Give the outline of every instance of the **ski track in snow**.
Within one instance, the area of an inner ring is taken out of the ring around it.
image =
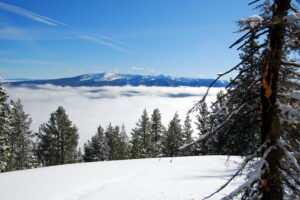
[[[227,156],[200,156],[196,157],[189,157],[142,159],[119,161],[112,161],[72,164],[28,170],[4,173],[0,174],[1,200],[93,200],[97,199],[110,200],[162,200],[166,199],[174,200],[201,199],[217,189],[233,174],[241,161],[241,157],[231,157],[227,162]],[[237,187],[238,180],[211,199],[218,199],[231,191]]]

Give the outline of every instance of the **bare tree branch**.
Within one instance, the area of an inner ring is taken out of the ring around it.
[[[229,48],[231,48],[243,41],[245,38],[249,37],[249,35],[253,32],[251,30],[249,31],[245,34],[232,44]]]
[[[260,1],[261,0],[255,0],[247,4],[250,5],[255,4],[256,3]]]
[[[283,60],[281,61],[283,65],[288,65],[298,67],[300,67],[300,63],[292,62],[287,61]]]
[[[264,31],[261,33],[257,35],[254,35],[254,36],[250,38],[237,48],[237,50],[239,50],[245,46],[245,45],[249,43],[255,39],[260,37],[262,35],[267,33],[269,31],[267,30],[265,31]]]
[[[188,112],[189,113],[193,112],[199,103],[200,103],[204,102],[211,88],[219,79],[225,75],[229,74],[230,73],[235,70],[241,65],[249,58],[261,48],[267,44],[263,44],[258,46],[248,55],[248,56],[235,66],[229,70],[223,73],[218,74],[218,76],[209,86],[206,92],[200,101],[193,106]]]

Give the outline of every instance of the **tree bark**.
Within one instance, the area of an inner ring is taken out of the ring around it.
[[[286,16],[290,7],[291,0],[274,0],[273,8],[272,24],[269,30],[269,38],[270,45],[265,53],[265,63],[263,71],[262,82],[261,100],[262,122],[261,135],[262,133],[262,142],[270,141],[269,146],[275,145],[280,137],[280,128],[276,104],[277,98],[278,79],[281,62],[283,55],[283,46],[285,31],[285,24],[278,22]],[[269,167],[264,174],[261,181],[262,187],[263,200],[279,200],[283,199],[283,193],[282,182],[279,167],[282,153],[278,148],[272,150],[269,154],[266,159]]]

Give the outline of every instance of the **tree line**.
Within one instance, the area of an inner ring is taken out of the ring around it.
[[[99,125],[96,130],[94,135],[85,143],[82,151],[78,146],[79,135],[77,126],[72,123],[63,107],[59,106],[50,116],[48,121],[40,125],[38,132],[34,133],[30,128],[32,121],[29,115],[25,113],[21,100],[16,101],[12,100],[8,101],[8,96],[1,84],[0,90],[1,94],[0,103],[0,168],[1,172],[6,171],[18,170],[46,166],[50,166],[70,163],[112,160],[164,157],[183,156],[188,156],[204,154],[218,154],[225,153],[225,151],[218,150],[217,146],[209,148],[199,145],[183,150],[178,149],[182,146],[193,141],[194,132],[198,132],[198,135],[205,133],[205,127],[209,125],[205,120],[207,113],[201,111],[197,116],[197,131],[192,129],[192,120],[188,114],[182,124],[176,112],[166,128],[163,124],[159,108],[154,109],[150,117],[145,109],[129,136],[126,132],[124,123],[122,126],[109,124],[105,127]]]

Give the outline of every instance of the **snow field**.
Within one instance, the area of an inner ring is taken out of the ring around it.
[[[97,199],[102,200],[183,200],[201,199],[214,191],[232,175],[242,160],[240,157],[232,157],[228,160],[227,156],[200,156],[196,157],[187,157],[142,159],[118,161],[112,161],[72,164],[27,170],[4,173],[0,174],[1,200],[93,200]],[[235,182],[219,194],[211,199],[218,199],[226,193],[228,193],[237,187],[237,182]]]

